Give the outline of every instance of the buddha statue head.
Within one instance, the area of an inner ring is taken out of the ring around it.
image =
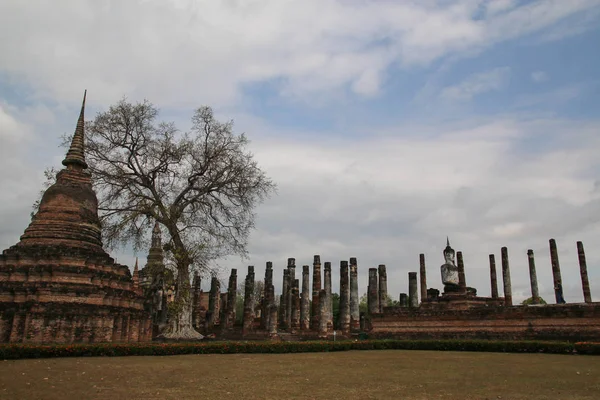
[[[447,238],[447,245],[446,247],[443,251],[444,258],[446,264],[455,265],[454,260],[455,255],[455,251],[450,246],[448,236]]]

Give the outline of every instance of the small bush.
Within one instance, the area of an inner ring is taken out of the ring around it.
[[[131,356],[142,356],[147,355],[160,356],[190,354],[280,353],[321,352],[356,350],[384,350],[388,349],[407,350],[466,351],[525,353],[539,353],[572,354],[576,352],[580,354],[600,355],[600,343],[591,343],[583,342],[577,343],[538,341],[500,341],[478,340],[364,340],[356,341],[345,340],[339,341],[269,342],[222,341],[203,343],[134,343],[112,344],[108,343],[96,344],[35,345],[25,344],[14,344],[0,345],[0,359],[46,358],[55,357]]]

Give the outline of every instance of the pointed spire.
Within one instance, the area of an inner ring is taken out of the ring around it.
[[[61,163],[65,166],[77,166],[82,169],[86,169],[88,166],[85,160],[84,151],[84,113],[86,96],[87,90],[85,90],[80,113],[70,147],[65,158]]]
[[[449,239],[447,235],[447,247],[450,247]]]
[[[138,257],[136,257],[136,260],[134,268],[134,275],[136,272],[137,274],[139,270],[138,265]]]

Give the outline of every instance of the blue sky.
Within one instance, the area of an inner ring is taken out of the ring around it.
[[[194,107],[212,105],[221,119],[234,119],[236,130],[246,132],[258,162],[279,185],[279,193],[258,208],[257,228],[250,240],[250,260],[233,257],[221,261],[224,283],[229,269],[254,265],[260,277],[266,261],[273,261],[279,277],[288,257],[296,257],[298,265],[311,264],[314,253],[334,264],[334,281],[340,260],[358,256],[362,291],[366,290],[366,269],[382,263],[388,265],[389,291],[394,297],[407,290],[407,273],[418,268],[418,253],[425,252],[431,287],[440,288],[439,271],[446,234],[465,257],[468,283],[489,295],[487,255],[509,247],[515,300],[529,297],[526,249],[536,251],[540,289],[546,299],[552,299],[547,240],[554,236],[559,245],[567,301],[582,301],[574,242],[581,239],[587,247],[593,297],[600,291],[600,253],[592,247],[600,232],[600,116],[600,1],[590,0],[344,1],[338,0],[216,2],[183,0],[122,2],[66,0],[57,5],[5,0],[0,7],[0,108],[0,179],[5,189],[0,196],[0,248],[15,244],[29,221],[30,205],[39,193],[45,166],[59,166],[64,150],[58,147],[60,135],[73,130],[83,89],[88,89],[87,119],[125,96],[132,100],[148,99],[161,108],[161,117],[187,130]],[[125,248],[114,253],[120,261],[132,265],[136,254]]]

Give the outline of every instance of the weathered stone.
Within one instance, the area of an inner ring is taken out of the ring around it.
[[[503,280],[504,296],[505,306],[512,306],[512,292],[510,274],[509,264],[508,253],[507,247],[501,247],[501,258],[502,266]]]
[[[196,271],[194,274],[192,285],[192,326],[198,330],[202,328],[200,323],[201,319],[200,315],[202,298],[201,281],[200,274]]]
[[[309,294],[310,288],[309,289],[310,279],[310,267],[307,265],[303,265],[303,271],[302,288],[300,310],[300,329],[305,330],[310,330],[310,292]]]
[[[232,269],[230,275],[228,285],[227,298],[227,302],[225,314],[224,329],[227,330],[232,330],[234,326],[236,318],[236,310],[237,288],[237,269]]]
[[[209,303],[207,315],[207,330],[212,331],[216,325],[220,325],[220,308],[221,304],[220,291],[220,282],[216,276],[211,276],[211,284],[209,298]]]
[[[350,259],[350,330],[355,331],[360,329],[360,320],[359,301],[358,282],[357,259],[358,258],[352,257]]]
[[[326,300],[327,319],[327,323],[328,331],[333,331],[333,317],[332,294],[331,267],[331,262],[324,262],[324,286],[326,293],[325,302]]]
[[[340,261],[340,292],[339,315],[339,325],[342,332],[346,334],[350,332],[350,295],[349,274],[349,270],[348,261]]]
[[[401,307],[405,308],[409,306],[408,295],[405,293],[400,293],[399,297],[400,307]]]
[[[272,262],[268,261],[270,262],[266,262],[265,276],[263,292],[263,299],[261,321],[261,329],[269,329],[269,321],[271,313],[270,312],[271,305],[273,305],[275,300],[274,294],[273,277],[273,269]]]
[[[579,262],[583,293],[584,301],[586,303],[591,303],[592,301],[590,288],[587,271],[587,266],[583,243],[580,241],[577,242],[578,258]]]
[[[464,264],[462,251],[459,251],[456,253],[457,257],[457,263],[459,282],[460,292],[462,293],[466,293],[467,291],[466,280]]]
[[[369,268],[369,277],[367,293],[368,312],[370,315],[375,314],[379,312],[379,295],[377,273],[377,268]]]
[[[540,304],[540,299],[537,280],[536,270],[535,266],[534,253],[532,249],[528,249],[527,253],[528,257],[528,264],[529,268],[530,282],[532,298],[532,304]]]
[[[318,334],[319,338],[327,338],[328,332],[328,318],[327,301],[320,301],[320,310],[319,327]],[[327,294],[325,289],[322,289],[319,293],[320,300],[327,299]]]
[[[254,297],[255,279],[254,266],[248,266],[248,273],[245,280],[244,304],[243,325],[243,334],[246,334],[252,331],[254,319]]]
[[[315,255],[313,263],[313,274],[312,297],[312,328],[318,332],[319,327],[320,307],[320,301],[319,294],[321,290],[321,264],[319,255]]]
[[[271,304],[269,308],[269,336],[272,340],[273,339],[277,338],[278,334],[277,327],[277,322],[278,318],[277,315],[278,311],[277,309],[277,305],[273,304]]]
[[[420,283],[421,301],[422,301],[428,298],[427,291],[426,267],[425,262],[425,254],[421,254],[419,255],[420,267]]]
[[[292,287],[292,304],[291,323],[291,327],[293,333],[300,328],[300,313],[301,303],[299,291],[299,279],[294,279]]]
[[[62,164],[66,167],[58,172],[55,183],[44,192],[38,209],[17,244],[3,251],[0,257],[0,341],[26,343],[61,343],[126,342],[149,341],[152,337],[152,323],[150,313],[145,308],[145,298],[140,293],[140,282],[135,282],[128,267],[117,263],[102,249],[101,228],[98,213],[98,201],[91,182],[91,176],[86,170],[84,121],[85,93],[80,113],[69,149]]]
[[[290,273],[289,269],[284,269],[283,273],[283,277],[282,292],[280,303],[281,310],[280,315],[280,326],[284,329],[288,329],[287,323],[288,305],[288,299],[290,292]],[[291,305],[289,311],[291,319]]]
[[[418,272],[410,272],[408,273],[409,283],[409,305],[411,308],[415,308],[419,306],[418,292],[417,273]]]
[[[293,301],[292,292],[293,286],[295,279],[295,258],[288,258],[287,270],[289,271],[288,281],[289,280],[287,289],[286,298],[286,320],[285,325],[287,330],[292,330],[292,317]]]
[[[387,279],[386,266],[381,263],[378,267],[378,290],[379,288],[378,296],[379,312],[383,313],[383,309],[387,304]]]
[[[495,255],[493,254],[489,254],[490,273],[491,287],[491,296],[493,299],[497,299],[499,297],[498,294],[497,274],[496,270]]]
[[[552,270],[554,285],[555,299],[557,304],[563,304],[565,303],[562,285],[562,281],[559,261],[556,243],[555,239],[550,239],[549,242],[551,262],[552,266]]]

